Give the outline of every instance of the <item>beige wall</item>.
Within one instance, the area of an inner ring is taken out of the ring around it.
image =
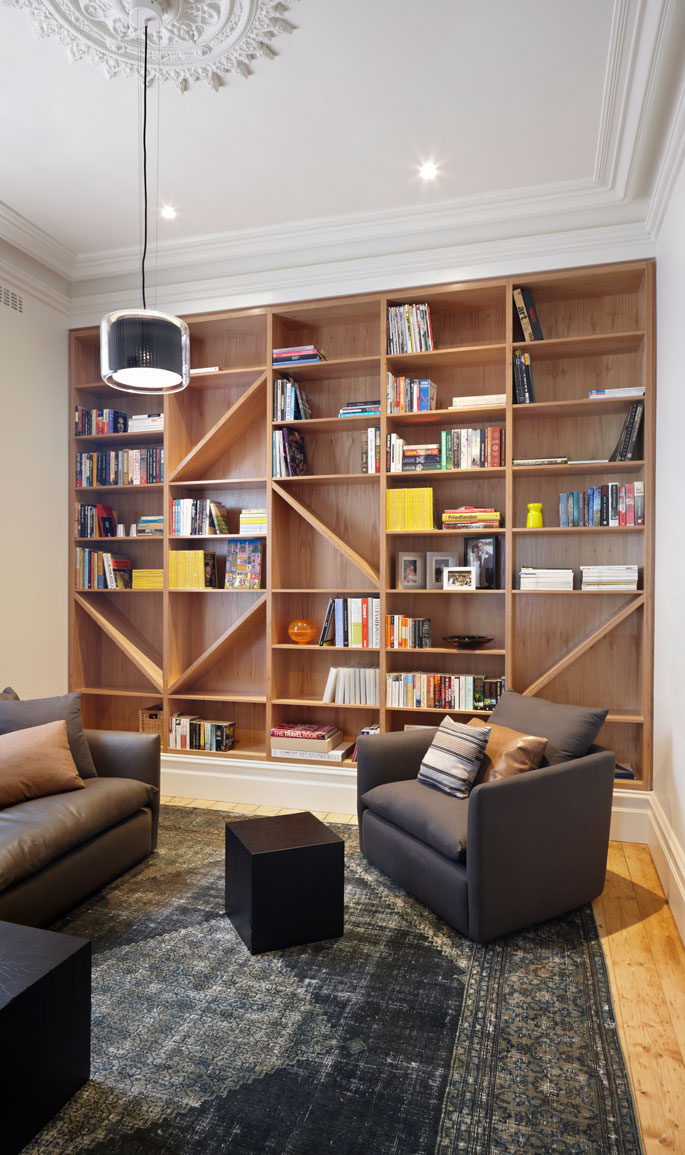
[[[0,689],[10,682],[23,699],[61,693],[67,690],[68,481],[67,320],[60,312],[23,291],[23,314],[0,304],[0,548],[3,554],[0,569]]]

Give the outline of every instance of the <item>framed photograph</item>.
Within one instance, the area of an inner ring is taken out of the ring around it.
[[[443,588],[446,590],[455,591],[476,590],[476,567],[458,566],[446,567],[443,571]]]
[[[397,581],[399,589],[424,589],[424,554],[398,553],[398,560]]]
[[[443,572],[446,567],[453,567],[457,565],[457,555],[434,552],[428,552],[426,555],[426,588],[432,590],[443,589]]]
[[[498,539],[494,536],[464,537],[464,566],[476,568],[476,588],[491,589],[497,588],[498,583]]]

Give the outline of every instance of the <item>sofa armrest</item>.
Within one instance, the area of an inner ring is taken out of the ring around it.
[[[160,804],[160,753],[161,745],[159,735],[140,733],[132,731],[118,731],[85,729],[85,734],[98,775],[105,777],[129,778],[154,786],[157,791],[151,805],[153,826],[152,831],[152,848],[156,847]]]
[[[614,781],[615,755],[611,751],[599,750],[581,758],[478,786],[470,794],[467,845],[467,875],[470,937],[479,942],[489,941],[521,926],[532,925],[585,904],[602,893],[605,878]]]
[[[361,800],[362,795],[376,786],[392,782],[416,778],[424,755],[433,740],[437,728],[430,728],[368,735],[359,737],[357,747],[357,807],[361,848],[363,852],[362,818],[366,807]]]

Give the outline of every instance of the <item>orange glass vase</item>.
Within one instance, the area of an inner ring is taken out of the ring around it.
[[[317,631],[316,625],[313,621],[305,619],[297,619],[290,622],[288,626],[288,634],[291,639],[301,645],[306,645],[313,639]]]

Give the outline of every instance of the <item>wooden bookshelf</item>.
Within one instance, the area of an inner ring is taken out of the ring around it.
[[[606,706],[610,713],[598,739],[636,769],[636,788],[651,787],[655,387],[655,298],[653,261],[638,261],[190,316],[192,366],[220,371],[193,374],[187,391],[155,401],[109,390],[99,379],[99,334],[96,328],[71,332],[71,406],[119,408],[133,414],[164,406],[165,432],[71,437],[71,462],[76,451],[164,444],[165,478],[157,486],[72,488],[74,502],[106,502],[116,508],[128,531],[118,539],[75,539],[71,523],[71,571],[77,545],[113,549],[130,557],[134,566],[165,567],[162,591],[84,591],[73,588],[70,606],[70,685],[82,691],[86,724],[137,729],[139,708],[162,701],[166,718],[175,711],[236,723],[236,749],[209,759],[268,759],[270,727],[307,718],[336,723],[351,743],[366,723],[392,730],[411,723],[433,724],[443,711],[386,705],[386,675],[413,671],[505,677],[509,688],[563,702]],[[263,590],[169,590],[167,578],[170,549],[204,548],[215,551],[221,575],[230,541],[238,535],[239,510],[267,507]],[[497,468],[389,474],[385,468],[385,437],[394,432],[409,442],[438,441],[441,430],[497,424],[506,429],[505,464]],[[463,537],[495,535],[501,550],[497,589],[467,593],[395,588],[398,552],[446,551],[463,564]],[[320,629],[330,596],[375,596],[381,598],[381,646],[362,649],[294,645],[286,632],[291,619],[311,618]],[[645,482],[645,526],[560,528],[559,492],[637,480]],[[442,509],[466,504],[495,506],[504,516],[498,530],[385,530],[387,490],[430,485],[438,524]],[[387,307],[428,302],[436,348],[429,353],[387,353]],[[169,502],[178,497],[210,497],[228,507],[230,535],[170,536]],[[377,707],[320,702],[329,665],[379,667],[382,699]],[[630,398],[588,398],[589,389],[645,386],[642,457],[624,462],[608,462],[630,406]],[[434,381],[437,407],[428,413],[385,413],[387,372]],[[289,425],[303,436],[309,468],[304,476],[272,478],[272,432]],[[384,625],[388,613],[432,618],[432,647],[420,651],[386,648]],[[639,591],[581,591],[580,564],[638,564]],[[312,420],[274,421],[274,383],[280,375],[296,381],[308,396]],[[574,591],[520,591],[517,573],[523,565],[574,568]],[[544,340],[522,341],[511,292],[519,283],[533,290]],[[530,353],[536,401],[514,404],[511,357],[515,349]],[[272,368],[272,348],[312,343],[325,352],[326,361]],[[370,427],[381,429],[381,472],[361,474],[361,436]],[[164,538],[131,537],[127,527],[145,513],[165,514]],[[460,632],[492,637],[482,650],[459,651],[444,644],[443,637]],[[381,398],[381,415],[338,417],[342,404]],[[450,409],[453,396],[506,395],[506,403]],[[512,466],[513,459],[565,455],[568,465]],[[527,503],[542,501],[544,528],[525,529]],[[455,718],[480,713],[454,710]]]

